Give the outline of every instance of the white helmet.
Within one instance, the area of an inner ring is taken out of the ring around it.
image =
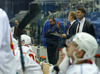
[[[98,44],[95,38],[91,35],[87,33],[81,32],[82,33],[78,33],[74,36],[72,41],[73,41],[78,45],[76,49],[80,50],[84,50],[85,52],[85,53],[82,59],[77,59],[78,60],[82,60],[89,59],[95,56],[97,52],[98,48]],[[74,52],[73,55],[75,59],[76,59],[75,53],[77,52]]]
[[[27,35],[23,34],[22,36],[21,34],[21,41],[23,41],[24,39],[25,43],[26,44],[31,44],[31,38]]]

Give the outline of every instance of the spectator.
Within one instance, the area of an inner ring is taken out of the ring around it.
[[[15,20],[15,24],[14,31],[14,38],[18,39],[17,38],[16,34],[17,28],[19,24],[18,20]]]
[[[50,17],[52,14],[49,10],[48,13]]]

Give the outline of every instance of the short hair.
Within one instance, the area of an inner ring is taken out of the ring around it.
[[[85,8],[80,8],[76,9],[81,11],[81,12],[86,14],[86,12]]]
[[[19,21],[17,19],[14,21]]]
[[[49,18],[49,20],[52,19],[52,21],[55,21],[55,19],[53,18]]]
[[[76,20],[77,19],[76,14],[76,12],[74,11],[72,11],[70,12],[72,17]]]

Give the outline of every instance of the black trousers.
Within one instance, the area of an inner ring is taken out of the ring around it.
[[[57,47],[58,49],[58,45],[51,45],[47,44],[47,51],[48,59],[49,63],[54,65],[55,63],[56,65],[57,61],[58,58],[57,57],[59,56],[55,56],[58,54],[56,52],[58,51]]]

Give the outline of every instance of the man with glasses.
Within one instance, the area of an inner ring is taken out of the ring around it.
[[[79,23],[78,23],[76,31],[77,33],[80,32],[86,32],[94,36],[95,38],[95,34],[93,26],[90,22],[86,20],[85,16],[86,14],[86,10],[83,8],[78,8],[76,11],[76,16],[78,20],[79,18]]]
[[[59,41],[59,37],[51,34],[52,33],[58,32],[59,31],[59,27],[56,23],[55,19],[54,18],[50,18],[49,21],[50,28],[44,33],[44,37],[46,38],[47,50],[48,57],[49,63],[54,64],[56,64],[57,59],[56,59],[55,55],[56,57],[56,53]]]

